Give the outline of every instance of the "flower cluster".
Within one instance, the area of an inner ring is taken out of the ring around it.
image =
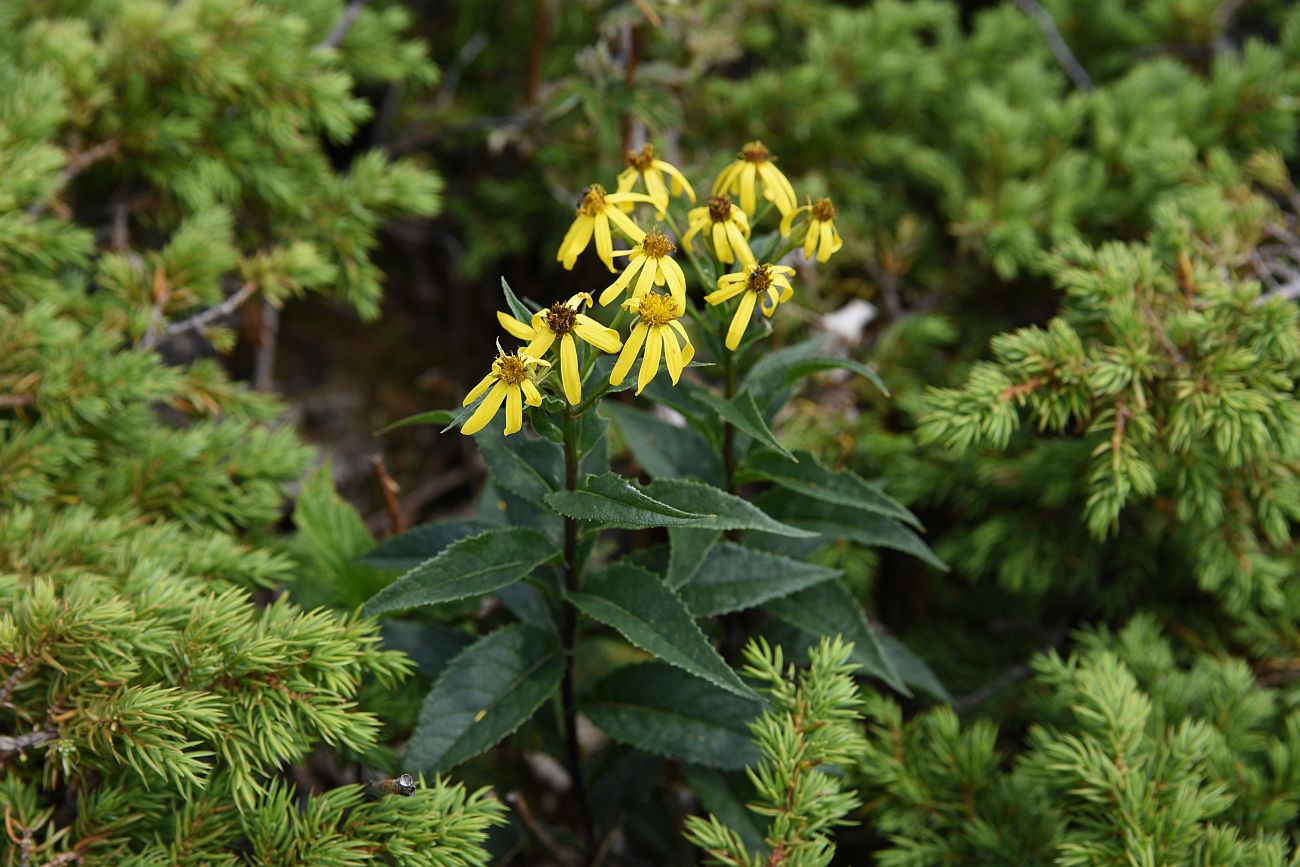
[[[794,267],[777,263],[801,245],[807,261],[826,262],[844,243],[834,225],[835,207],[827,197],[799,206],[793,184],[776,165],[776,158],[760,141],[751,141],[719,174],[705,203],[687,210],[683,234],[669,211],[676,197],[696,204],[696,192],[681,170],[660,157],[651,143],[627,154],[626,169],[618,175],[616,193],[594,183],[585,189],[576,206],[574,218],[557,251],[556,260],[572,271],[580,255],[591,245],[608,270],[616,273],[615,257],[628,257],[621,273],[598,294],[600,307],[609,307],[625,295],[608,326],[584,311],[594,306],[592,293],[579,292],[525,318],[499,311],[498,320],[508,334],[526,343],[514,352],[500,351],[489,374],[464,398],[467,409],[481,399],[460,428],[465,435],[480,431],[505,404],[507,435],[522,429],[523,406],[540,406],[554,364],[545,357],[557,352],[560,377],[555,392],[579,415],[601,393],[624,382],[639,358],[636,391],[639,395],[665,366],[675,386],[696,353],[682,319],[687,316],[707,328],[711,319],[689,305],[686,272],[674,256],[682,249],[706,290],[703,302],[713,308],[739,298],[722,338],[727,351],[737,352],[757,308],[768,318],[793,295]],[[600,353],[618,354],[606,381],[596,386],[597,394],[583,403],[583,389]],[[763,237],[763,262],[755,254],[755,228],[773,208],[780,217],[774,231]],[[638,225],[633,212],[641,204],[653,206],[656,221],[667,221],[668,230]],[[618,328],[627,314],[633,316],[625,339]],[[615,232],[631,246],[615,250]],[[720,333],[726,320],[712,319]]]

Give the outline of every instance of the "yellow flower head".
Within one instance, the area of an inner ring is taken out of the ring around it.
[[[703,232],[707,240],[712,242],[714,252],[720,262],[731,264],[739,258],[743,265],[756,264],[747,240],[750,235],[750,226],[745,212],[734,206],[727,195],[713,196],[706,205],[688,211],[688,229],[682,240],[688,249],[692,249],[692,240],[696,234]]]
[[[653,144],[645,143],[639,151],[628,150],[626,159],[627,167],[618,177],[618,192],[627,192],[632,190],[638,179],[643,179],[647,193],[654,201],[660,220],[664,217],[670,198],[669,190],[664,179],[665,174],[671,178],[673,195],[686,194],[693,204],[696,200],[696,195],[692,187],[680,170],[663,160],[657,158]]]
[[[672,297],[648,291],[639,297],[626,300],[623,307],[637,314],[638,320],[624,345],[610,377],[610,384],[616,386],[621,384],[639,353],[644,349],[636,393],[640,393],[654,378],[658,371],[661,355],[665,362],[674,385],[679,381],[681,373],[694,356],[694,349],[684,328],[678,318],[680,314],[675,301]]]
[[[461,429],[462,434],[471,435],[481,430],[495,415],[504,401],[506,405],[505,435],[517,433],[522,427],[524,402],[533,407],[541,405],[542,399],[534,379],[536,367],[549,368],[550,363],[521,352],[511,354],[501,353],[493,363],[491,371],[465,396],[462,406],[468,406],[486,392],[486,396]]]
[[[761,181],[764,198],[774,203],[783,216],[796,209],[797,201],[793,187],[788,179],[773,163],[774,158],[760,141],[752,141],[743,146],[738,159],[724,168],[713,185],[712,194],[716,196],[726,193],[737,195],[742,209],[751,216],[756,212],[755,183]]]
[[[728,349],[734,351],[738,346],[751,319],[755,303],[759,301],[764,316],[771,317],[778,304],[785,302],[794,294],[788,278],[795,270],[788,266],[765,264],[746,267],[745,272],[723,275],[718,281],[718,290],[706,296],[706,304],[715,305],[727,301],[739,294],[744,293],[728,330],[725,344]]]
[[[591,294],[579,292],[565,302],[558,302],[546,310],[534,314],[530,324],[526,324],[507,313],[499,311],[497,317],[503,328],[513,336],[530,342],[521,352],[525,356],[540,358],[559,340],[561,380],[565,396],[571,406],[581,402],[581,376],[579,368],[575,335],[596,348],[609,353],[617,352],[622,344],[618,332],[605,326],[579,311],[593,304]]]
[[[626,192],[607,193],[601,185],[593,184],[586,189],[576,208],[576,216],[560,246],[556,257],[569,271],[573,268],[578,255],[587,247],[594,235],[598,255],[611,272],[615,271],[612,259],[613,252],[611,222],[633,242],[639,242],[646,234],[620,209],[619,205],[634,202],[654,203],[650,197],[642,194]]]
[[[810,204],[798,208],[786,214],[781,221],[780,228],[781,236],[789,238],[793,221],[798,214],[805,211],[809,211],[809,223],[804,237],[803,248],[806,258],[812,259],[815,251],[817,260],[824,263],[843,246],[843,241],[833,222],[836,215],[835,206],[829,198],[820,198]]]
[[[615,299],[629,285],[636,274],[640,272],[632,297],[636,299],[644,295],[654,286],[662,286],[666,283],[678,308],[678,313],[684,312],[686,301],[686,287],[685,276],[681,268],[671,256],[676,247],[667,236],[656,229],[647,234],[631,251],[617,251],[615,255],[631,255],[624,272],[600,295],[600,303],[605,306]]]

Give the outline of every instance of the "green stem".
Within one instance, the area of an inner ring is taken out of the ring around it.
[[[561,687],[561,694],[568,769],[579,808],[582,834],[589,850],[594,846],[595,838],[593,820],[582,771],[580,749],[577,733],[577,712],[574,683],[575,653],[577,633],[577,609],[567,597],[563,604],[561,637],[564,651],[564,672]],[[580,420],[567,406],[563,414],[563,430],[566,490],[576,490],[579,467],[578,447],[580,435]],[[567,595],[578,591],[580,585],[581,565],[578,561],[579,551],[579,521],[566,516],[564,526],[565,589]]]
[[[735,458],[735,428],[730,422],[723,420],[723,450],[724,478],[727,492],[732,494],[736,493],[735,477],[736,473]],[[726,325],[725,320],[720,326],[720,339],[725,342],[722,357],[724,373],[724,395],[727,400],[734,398],[736,385],[734,352],[725,349]]]

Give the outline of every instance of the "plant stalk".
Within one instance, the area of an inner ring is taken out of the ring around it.
[[[595,846],[594,825],[582,771],[577,728],[577,712],[574,681],[577,629],[577,609],[567,597],[563,601],[561,635],[564,652],[564,672],[561,687],[561,694],[567,765],[579,810],[582,835],[588,852]],[[578,444],[581,419],[573,413],[571,407],[566,407],[563,414],[563,431],[566,490],[576,490],[579,468]],[[578,561],[579,520],[565,517],[564,525],[565,594],[577,592],[580,584],[580,565]]]
[[[725,487],[728,493],[736,495],[735,434],[735,428],[730,422],[723,420],[723,458]],[[734,353],[724,348],[722,355],[724,374],[724,397],[730,401],[735,395],[736,383]],[[720,327],[720,336],[725,344],[726,325],[725,320]]]

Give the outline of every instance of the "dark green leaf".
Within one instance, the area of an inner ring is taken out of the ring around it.
[[[722,483],[722,466],[716,449],[712,448],[703,436],[693,429],[675,426],[659,419],[651,414],[625,405],[610,402],[604,406],[616,425],[636,460],[649,475],[656,478],[692,476],[717,485]]]
[[[521,322],[527,325],[531,323],[533,312],[518,297],[513,291],[505,277],[501,276],[501,284],[505,301],[512,315]]]
[[[666,582],[670,587],[679,588],[686,584],[695,576],[708,553],[721,536],[721,531],[713,530],[699,530],[681,527],[669,528],[670,552],[666,573]]]
[[[564,673],[563,650],[556,637],[544,631],[520,624],[499,629],[469,646],[449,663],[425,700],[405,757],[405,765],[413,770],[441,772],[487,750],[524,723],[556,690]]]
[[[797,592],[816,584],[836,578],[841,574],[836,570],[723,541],[712,549],[695,578],[681,590],[681,594],[689,609],[698,617],[714,616],[757,606],[769,600]]]
[[[952,697],[926,662],[895,637],[888,635],[878,635],[880,644],[887,657],[906,683],[945,702],[952,703]]]
[[[863,666],[865,673],[879,678],[900,692],[910,695],[901,677],[881,648],[877,634],[868,622],[859,604],[839,581],[826,581],[795,594],[768,602],[765,608],[779,618],[815,635],[830,636],[841,635],[854,644],[853,660]]]
[[[799,361],[792,365],[787,375],[786,382],[791,383],[810,374],[827,370],[840,369],[848,370],[860,374],[875,386],[886,397],[890,396],[890,392],[875,370],[864,364],[853,359],[820,357]]]
[[[470,635],[442,624],[407,620],[384,619],[380,623],[380,630],[385,648],[402,651],[408,655],[416,665],[420,675],[429,680],[436,680],[449,662],[474,640]]]
[[[520,582],[498,590],[496,594],[503,604],[517,619],[526,624],[559,634],[551,603],[542,591],[528,583]],[[560,587],[562,580],[558,574],[561,570],[552,566],[543,566],[535,571],[534,577],[549,585]]]
[[[712,646],[697,625],[683,600],[657,576],[638,568],[623,564],[615,564],[588,577],[579,592],[568,594],[569,598],[584,614],[617,630],[634,645],[663,661],[737,695],[748,697],[756,695],[739,678]]]
[[[809,452],[801,451],[794,453],[799,463],[793,463],[772,452],[762,451],[749,455],[736,479],[740,482],[769,481],[787,489],[825,502],[857,509],[896,519],[920,528],[920,523],[910,511],[879,488],[847,469],[830,471]]]
[[[545,502],[558,513],[567,517],[600,523],[608,526],[634,529],[641,528],[696,525],[708,517],[664,504],[643,493],[622,477],[614,473],[608,473],[588,478],[580,491],[559,491],[545,496]]]
[[[424,424],[442,426],[444,430],[457,418],[461,410],[454,410],[440,409],[420,413],[395,421],[375,432],[376,437],[404,427]]]
[[[556,545],[537,531],[518,526],[491,530],[454,542],[435,557],[403,575],[367,602],[364,610],[371,614],[442,602],[490,593],[523,578],[547,560],[560,554]]]
[[[434,557],[450,544],[462,538],[480,533],[492,527],[488,522],[473,519],[445,521],[419,525],[386,540],[360,558],[360,562],[376,568],[391,570],[409,570]]]
[[[937,569],[948,571],[947,565],[937,557],[917,534],[893,519],[883,517],[782,491],[771,491],[757,498],[756,502],[773,516],[788,524],[814,531],[832,539],[848,539],[864,545],[887,547],[915,556]]]
[[[669,479],[659,478],[644,488],[646,494],[671,507],[705,516],[688,524],[699,529],[732,530],[753,530],[796,538],[806,538],[816,534],[776,520],[748,501],[702,482],[684,479]]]
[[[748,850],[763,853],[768,852],[763,824],[746,805],[754,798],[754,789],[746,775],[739,773],[727,773],[688,764],[680,768],[683,776],[705,812],[715,815],[726,825],[737,832]]]
[[[708,406],[725,420],[747,435],[790,460],[794,461],[799,460],[785,448],[773,434],[754,400],[753,396],[747,392],[742,392],[730,400],[725,399],[702,389],[696,396],[696,400]]]
[[[655,753],[688,760],[711,767],[739,770],[758,761],[758,754],[751,742],[747,725],[762,709],[759,701],[739,697],[663,663],[649,662],[618,669],[599,683],[582,704],[582,712],[596,725],[616,741]]]
[[[561,446],[544,439],[533,439],[520,433],[508,437],[492,425],[475,435],[476,442],[494,481],[501,487],[527,499],[538,500],[563,486],[563,450]]]

